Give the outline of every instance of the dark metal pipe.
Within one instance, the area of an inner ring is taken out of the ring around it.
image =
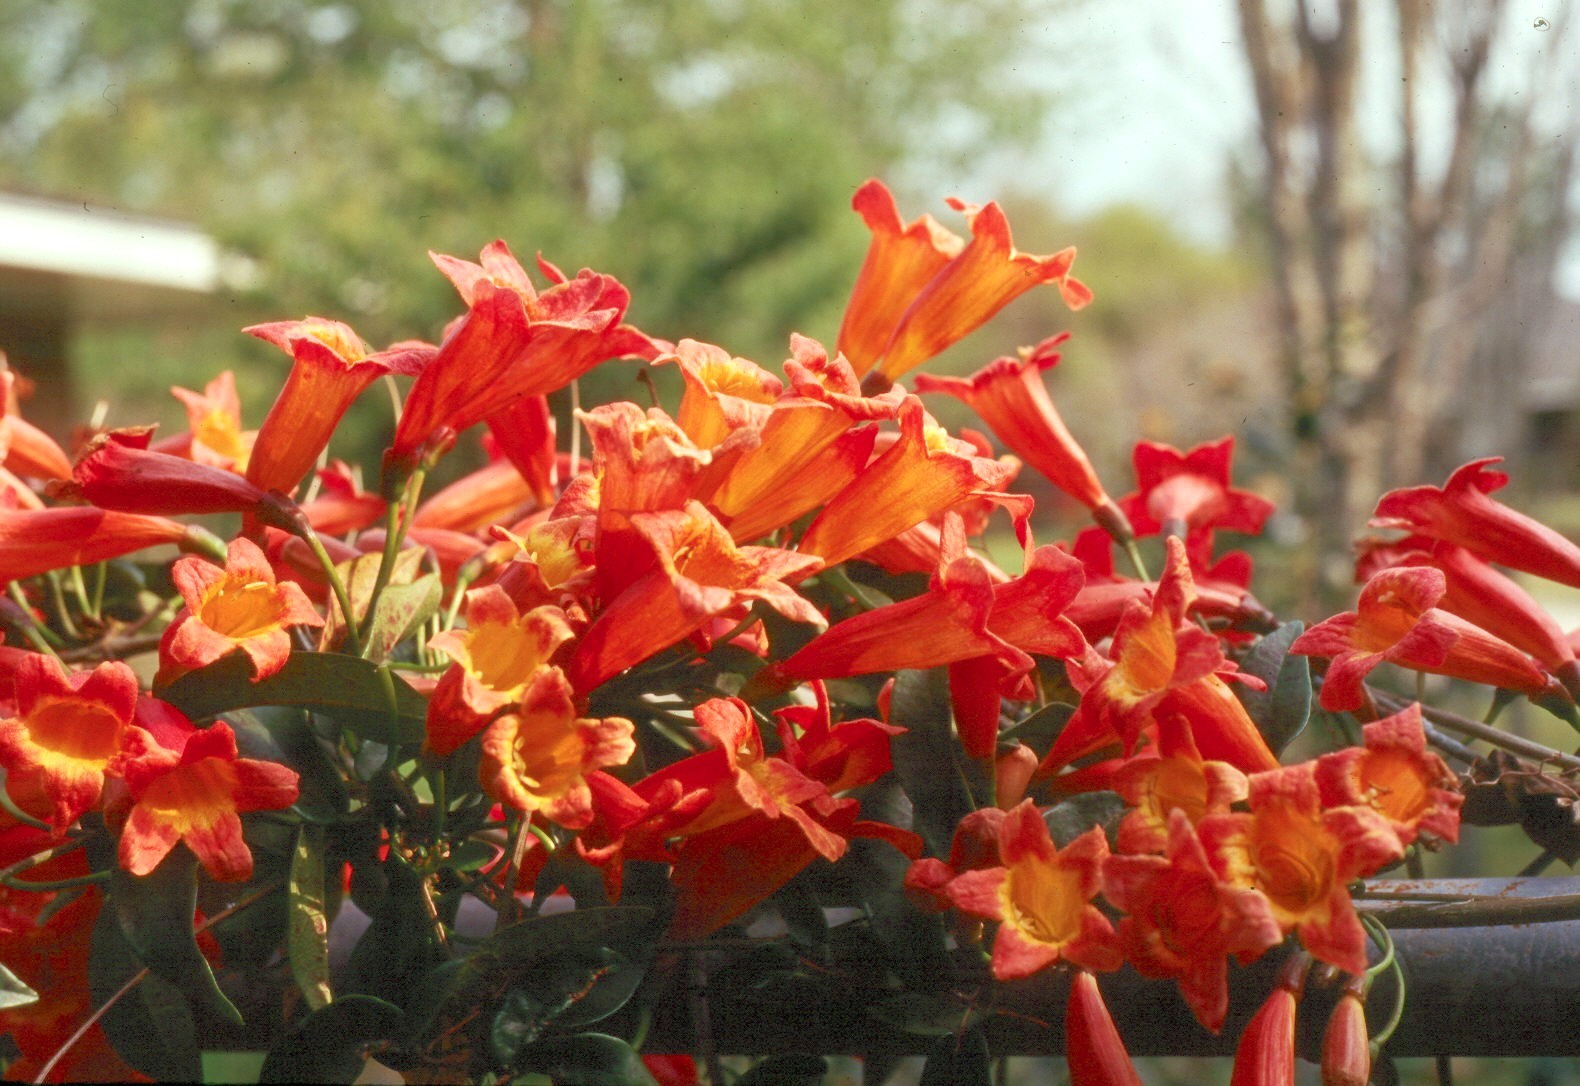
[[[1580,1056],[1580,878],[1373,881],[1359,906],[1389,924],[1406,979],[1407,994],[1402,1021],[1386,1049],[1391,1056]],[[829,961],[827,976],[844,982],[796,981],[794,970],[775,969],[767,977],[729,951],[715,952],[706,999],[713,1044],[720,1052],[925,1053],[934,1038],[892,1025],[899,1018],[918,1019],[916,1000],[895,992],[888,1004],[874,997],[882,966]],[[1230,1011],[1221,1035],[1214,1036],[1198,1025],[1171,982],[1144,979],[1128,968],[1099,980],[1127,1047],[1135,1055],[1231,1055],[1242,1028],[1269,993],[1282,953],[1274,952],[1247,968],[1230,967]],[[974,1005],[995,1054],[1056,1055],[1063,1050],[1063,1017],[1068,981],[1055,971],[1023,982],[993,984],[978,976],[947,977],[935,1002],[939,1031],[961,1023]],[[1309,983],[1298,1017],[1301,1054],[1315,1057],[1338,984]],[[648,1051],[697,1051],[683,1000],[662,1002],[647,1045]],[[1373,987],[1367,1011],[1373,1030],[1389,1017],[1397,991],[1392,974],[1384,974]]]

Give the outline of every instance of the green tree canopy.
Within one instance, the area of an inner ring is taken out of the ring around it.
[[[348,320],[372,340],[433,335],[456,307],[448,288],[420,257],[424,248],[470,256],[494,235],[574,269],[585,264],[620,276],[634,291],[633,319],[656,334],[717,339],[737,351],[777,360],[792,327],[831,337],[865,239],[849,218],[848,195],[864,177],[910,165],[954,165],[1047,111],[1047,96],[1012,75],[1031,0],[990,0],[965,7],[926,0],[807,0],[775,5],[723,0],[485,0],[456,5],[407,0],[177,0],[149,5],[103,0],[13,0],[0,8],[0,185],[194,219],[258,265],[253,298],[278,319],[312,312]]]

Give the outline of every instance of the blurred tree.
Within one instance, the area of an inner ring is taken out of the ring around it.
[[[793,328],[831,337],[866,239],[849,210],[849,195],[863,178],[906,162],[959,163],[1046,109],[1047,95],[1006,75],[1024,38],[1010,31],[1038,5],[1031,0],[946,4],[939,0],[802,0],[778,5],[715,0],[484,0],[459,5],[410,0],[175,0],[151,5],[100,0],[9,0],[0,7],[0,185],[194,219],[257,264],[253,298],[274,318],[314,313],[348,320],[372,341],[435,335],[457,308],[451,291],[420,256],[425,248],[468,256],[499,234],[530,255],[615,273],[634,290],[633,320],[655,335],[709,338],[774,363]]]
[[[1475,343],[1469,323],[1506,300],[1520,231],[1561,238],[1568,222],[1567,180],[1573,169],[1577,128],[1562,80],[1575,76],[1566,36],[1572,4],[1553,4],[1534,24],[1504,0],[1447,3],[1413,0],[1368,6],[1364,23],[1360,0],[1330,0],[1317,4],[1238,0],[1241,28],[1261,122],[1258,228],[1268,243],[1280,330],[1279,357],[1301,461],[1299,507],[1313,526],[1326,566],[1306,583],[1338,593],[1349,581],[1349,543],[1387,487],[1437,480],[1445,465],[1432,459],[1462,455],[1443,435],[1446,422],[1483,409],[1472,397],[1489,395],[1465,379]],[[1377,127],[1362,111],[1376,107],[1360,93],[1364,54],[1369,64],[1398,72],[1397,126],[1389,154],[1368,154],[1364,129]],[[1518,264],[1551,297],[1555,259]],[[1556,200],[1532,186],[1539,170],[1565,182]],[[1537,39],[1512,49],[1508,37],[1516,26]],[[1491,394],[1506,397],[1515,374],[1507,373]],[[1566,104],[1554,115],[1543,107],[1555,99]]]

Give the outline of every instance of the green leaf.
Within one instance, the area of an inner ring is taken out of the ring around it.
[[[1254,690],[1242,683],[1234,683],[1234,689],[1272,751],[1277,754],[1304,729],[1310,717],[1312,702],[1312,687],[1309,658],[1289,653],[1289,647],[1304,630],[1304,624],[1298,620],[1283,624],[1260,640],[1241,661],[1240,670],[1261,679],[1268,687],[1262,691]]]
[[[382,560],[382,553],[367,553],[336,565],[336,572],[345,586],[361,632],[366,639],[369,625],[367,611]],[[405,548],[396,555],[385,591],[412,583],[420,570],[424,553],[422,548]],[[331,596],[327,622],[320,636],[320,648],[336,644],[345,629],[338,598]]]
[[[351,1083],[359,1076],[366,1062],[360,1049],[370,1041],[397,1037],[403,1016],[399,1008],[383,1000],[364,995],[348,995],[314,1012],[298,1027],[275,1044],[266,1057],[258,1079],[260,1084],[313,1082],[326,1083]]]
[[[93,931],[89,964],[90,999],[95,1009],[120,995],[99,1020],[106,1037],[124,1061],[157,1081],[198,1081],[202,1073],[194,1019],[187,1001],[176,987],[149,973],[129,991],[119,994],[128,981],[146,968],[120,928],[114,909],[103,909]]]
[[[259,707],[251,710],[233,712],[227,716],[235,733],[240,756],[285,764],[299,773],[299,798],[290,808],[305,820],[322,824],[342,822],[349,810],[349,793],[340,769],[317,739],[304,710],[288,707]]]
[[[325,830],[320,826],[305,824],[299,828],[293,853],[287,895],[288,920],[287,947],[292,974],[309,1007],[316,1011],[329,1004],[333,997],[329,976],[328,922],[325,911]]]
[[[963,1022],[970,1024],[976,1017],[976,1012],[951,992],[924,993],[909,991],[903,991],[878,1001],[868,1009],[868,1013],[881,1022],[912,1034],[937,1037],[952,1035],[959,1030]]]
[[[437,612],[443,600],[443,587],[438,574],[429,573],[408,584],[390,584],[383,592],[372,620],[360,632],[372,659],[379,660],[386,658],[396,645]]]
[[[546,1074],[555,1082],[575,1083],[579,1086],[657,1086],[657,1082],[628,1043],[616,1037],[595,1033],[583,1033],[564,1037],[551,1038],[523,1050],[518,1071]]]
[[[814,950],[827,945],[829,934],[829,927],[818,895],[805,879],[794,879],[774,895],[772,900],[787,928],[787,933],[792,942],[805,949]]]
[[[908,729],[891,740],[891,754],[896,772],[914,808],[914,830],[922,836],[932,856],[947,856],[956,824],[975,807],[962,774],[964,760],[952,732],[952,716],[944,669],[924,671],[904,670],[897,673],[891,704],[891,722]]]
[[[757,1063],[737,1082],[735,1086],[819,1086],[829,1069],[827,1061],[819,1056],[797,1053],[789,1053],[769,1057]]]
[[[1024,743],[1038,750],[1046,751],[1062,731],[1076,710],[1076,706],[1060,702],[1053,702],[1037,710],[1004,732],[1000,738],[1001,742],[1011,741]]]
[[[928,1055],[918,1086],[991,1086],[990,1054],[985,1036],[978,1025],[959,1035],[942,1037],[934,1044]]]
[[[244,654],[231,654],[204,668],[187,673],[158,694],[196,721],[227,712],[261,706],[294,706],[332,717],[365,739],[386,743],[420,743],[425,737],[426,699],[396,675],[387,676],[393,687],[393,704],[379,665],[355,657],[332,653],[293,652],[280,672],[254,683],[251,664]]]
[[[133,876],[118,866],[112,869],[108,889],[115,917],[134,952],[154,975],[174,985],[191,1003],[240,1025],[242,1016],[218,986],[210,966],[197,946],[194,930],[198,861],[185,846],[178,846],[148,876]]]
[[[1114,835],[1118,824],[1129,807],[1116,792],[1102,791],[1076,795],[1047,809],[1043,816],[1054,844],[1062,849],[1081,834],[1099,825],[1111,839]]]
[[[39,998],[38,994],[4,965],[0,963],[0,1011],[15,1009],[37,1002]]]

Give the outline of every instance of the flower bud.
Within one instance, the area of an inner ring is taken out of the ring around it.
[[[1095,978],[1090,972],[1079,970],[1074,975],[1066,1012],[1066,1053],[1072,1086],[1140,1086],[1141,1082],[1103,999]]]
[[[1341,996],[1330,1017],[1324,1037],[1321,1056],[1322,1083],[1326,1086],[1366,1086],[1371,1073],[1371,1054],[1364,1007],[1364,984],[1352,983]]]

